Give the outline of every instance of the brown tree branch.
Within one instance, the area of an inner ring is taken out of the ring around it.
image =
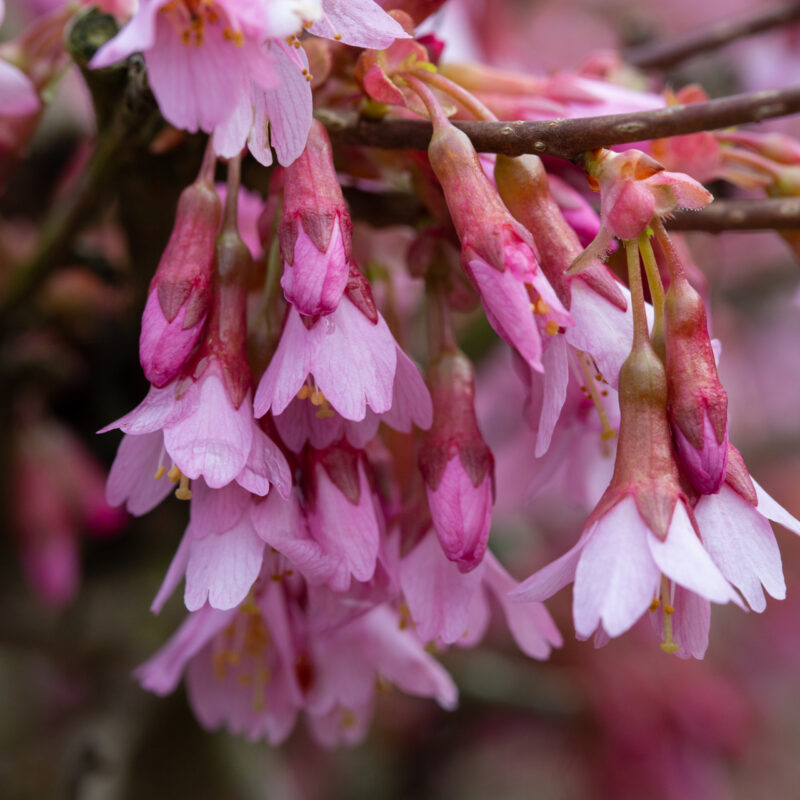
[[[721,232],[731,230],[785,230],[800,229],[800,198],[773,198],[750,200],[718,200],[700,211],[679,211],[665,224],[672,230],[687,230],[713,232]]]
[[[585,118],[511,122],[455,121],[456,126],[467,134],[479,152],[493,152],[513,156],[529,153],[573,159],[581,153],[601,147],[680,135],[750,123],[800,112],[800,85],[783,89],[753,92],[693,104],[673,106],[654,110]],[[356,114],[322,109],[317,112],[317,117],[326,127],[332,137],[343,144],[372,146],[389,149],[427,149],[432,131],[430,123],[424,120],[397,118],[369,119]]]
[[[627,49],[622,54],[623,60],[627,63],[643,69],[665,69],[673,66],[696,55],[710,51],[741,38],[756,34],[800,20],[800,2],[794,2],[788,5],[757,12],[737,20],[720,21],[700,30],[691,32],[669,40],[651,42]]]

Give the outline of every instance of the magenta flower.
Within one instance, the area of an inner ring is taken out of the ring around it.
[[[150,286],[148,298],[143,315],[140,340],[140,360],[146,377],[155,387],[163,387],[177,376],[201,336],[210,308],[216,237],[220,226],[222,206],[212,184],[215,159],[207,159],[196,182],[182,192],[176,213],[175,225]]]
[[[434,399],[434,423],[420,450],[419,465],[424,479],[432,521],[443,550],[449,560],[456,562],[461,571],[467,572],[480,564],[486,550],[491,522],[494,488],[493,457],[478,428],[474,407],[475,382],[471,363],[463,353],[454,349],[446,349],[429,365],[428,376]]]
[[[347,284],[351,254],[352,225],[335,172],[330,142],[323,126],[316,121],[312,125],[304,152],[286,169],[283,210],[279,231],[284,270],[281,282],[286,298],[301,314],[313,317],[334,312]]]

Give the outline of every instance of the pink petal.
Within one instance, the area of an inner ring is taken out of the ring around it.
[[[109,505],[114,506],[125,504],[128,511],[133,515],[140,516],[147,513],[157,506],[170,492],[174,486],[166,477],[155,479],[156,471],[163,456],[163,437],[160,431],[141,435],[124,435],[109,473],[106,489],[106,498]]]
[[[187,528],[171,561],[166,574],[149,610],[156,614],[160,613],[163,607],[185,575],[193,537],[189,529]]]
[[[490,551],[486,557],[486,582],[500,604],[508,626],[519,648],[528,656],[538,659],[545,659],[549,657],[552,647],[561,647],[563,640],[550,615],[542,603],[530,603],[523,605],[509,601],[508,595],[517,587],[517,583],[507,572]]]
[[[527,602],[544,600],[552,596],[568,584],[574,581],[577,566],[586,543],[596,527],[596,525],[584,531],[576,544],[562,556],[531,575],[510,592],[511,599],[516,602]]]
[[[300,313],[309,316],[325,315],[334,311],[338,305],[347,283],[348,269],[340,223],[338,216],[334,222],[327,251],[321,252],[305,231],[302,224],[298,225],[292,264],[285,263],[281,283],[287,300],[295,306]]]
[[[383,317],[379,315],[377,324],[371,323],[348,298],[344,297],[334,313],[319,320],[309,333],[315,339],[317,346],[311,371],[318,387],[335,410],[347,419],[357,421],[364,418],[367,404],[378,415],[391,409],[397,358],[397,345]]]
[[[746,500],[725,483],[717,494],[701,496],[694,510],[705,548],[722,573],[742,594],[747,602],[754,611],[761,612],[767,607],[761,584],[774,598],[783,599],[786,592],[779,549],[772,529],[766,518]]]
[[[323,0],[323,18],[316,21],[309,29],[315,35],[330,39],[336,39],[350,45],[363,48],[380,49],[387,48],[396,38],[409,38],[403,27],[391,17],[373,0]]]
[[[245,467],[236,479],[241,486],[256,495],[263,496],[268,493],[270,485],[273,485],[284,498],[288,498],[291,489],[292,481],[291,471],[285,457],[278,446],[258,426],[253,426],[253,439],[251,449]]]
[[[183,474],[192,479],[203,476],[210,488],[219,488],[234,480],[245,466],[252,446],[254,424],[249,396],[245,398],[237,410],[233,407],[221,378],[214,368],[209,368],[198,381],[185,394],[196,396],[196,404],[193,412],[177,422],[165,427],[164,436],[166,449]]]
[[[407,433],[412,430],[412,423],[424,431],[431,427],[433,416],[433,406],[430,394],[418,369],[414,363],[398,345],[396,349],[397,359],[393,388],[392,404],[390,409],[382,415],[381,421],[396,430]]]
[[[190,520],[189,529],[192,537],[198,539],[213,534],[220,534],[237,525],[248,508],[251,499],[249,493],[235,482],[217,489],[209,487],[201,478],[193,484],[190,505]]]
[[[655,209],[657,214],[661,216],[677,209],[698,209],[706,206],[713,201],[713,195],[698,181],[683,173],[662,171],[647,178],[644,182],[652,192],[655,199]]]
[[[612,638],[626,631],[642,616],[654,597],[659,583],[660,574],[647,547],[649,530],[639,515],[632,497],[626,496],[599,520],[587,540],[576,569],[573,602],[575,627],[578,634],[587,638],[601,624]]]
[[[652,558],[662,573],[679,585],[713,602],[724,603],[731,601],[743,608],[742,602],[737,594],[725,579],[704,548],[693,527],[683,502],[679,501],[676,506],[665,541],[661,540],[648,530],[647,542]]]
[[[673,636],[680,645],[677,655],[682,658],[690,658],[703,659],[708,646],[711,610],[709,601],[692,592],[687,591],[681,587],[676,587],[674,604],[675,610],[673,614]]]
[[[40,108],[40,101],[34,86],[26,75],[16,67],[0,58],[0,108],[3,116],[17,116],[33,114]]]
[[[243,602],[259,574],[263,557],[264,543],[256,534],[250,522],[249,516],[245,514],[236,526],[220,534],[211,534],[205,537],[192,540],[186,572],[185,604],[188,610],[194,611],[202,607],[208,599],[210,607],[222,610],[233,609]]]
[[[552,336],[545,344],[542,362],[544,372],[543,385],[543,397],[541,413],[538,426],[535,454],[537,458],[543,456],[549,447],[556,424],[560,416],[566,397],[569,373],[567,341],[563,335]]]
[[[617,387],[620,367],[630,352],[632,344],[632,321],[630,307],[630,292],[624,287],[619,287],[627,302],[628,310],[624,312],[592,289],[582,280],[576,278],[571,283],[572,302],[570,312],[575,324],[564,333],[568,343],[592,356],[602,376],[613,388]]]
[[[762,514],[769,519],[780,524],[789,530],[800,535],[800,521],[790,514],[779,504],[753,479],[753,484],[756,490],[758,501],[757,509]]]
[[[433,697],[445,709],[452,710],[457,706],[458,691],[450,676],[438,662],[424,650],[419,641],[410,631],[399,629],[396,615],[384,605],[375,609],[363,617],[357,624],[368,638],[368,649],[378,673],[387,678],[404,691],[422,697]]]
[[[360,496],[357,506],[344,496],[330,479],[322,466],[316,466],[317,485],[316,506],[309,514],[309,530],[335,567],[335,573],[328,583],[335,591],[343,591],[349,588],[351,575],[358,581],[369,581],[375,572],[381,531],[371,491],[363,465],[359,463]]]
[[[295,453],[299,453],[308,440],[315,449],[323,450],[343,437],[346,426],[363,424],[361,423],[348,423],[339,415],[317,417],[317,408],[310,401],[294,398],[283,412],[274,417],[276,428],[284,444]],[[348,441],[361,450],[362,444],[348,436]],[[375,418],[371,435],[367,436],[367,440],[372,437],[377,430],[378,423]],[[365,421],[369,416],[371,412],[368,412]]]
[[[482,560],[487,546],[493,506],[492,478],[489,471],[477,488],[465,470],[460,458],[456,455],[448,461],[436,490],[426,487],[432,521],[444,553],[449,560],[456,562],[461,570],[465,572],[475,568]]]
[[[468,265],[490,323],[499,336],[518,351],[525,361],[535,370],[542,371],[541,354],[541,341],[525,286],[516,279],[510,270],[499,271],[481,259],[473,259]]]
[[[469,611],[474,594],[480,591],[483,570],[481,566],[466,574],[461,573],[456,565],[446,559],[435,536],[431,531],[423,539],[401,562],[399,568],[399,580],[417,633],[424,642],[440,641],[447,645],[458,641],[468,630]]]
[[[175,689],[188,662],[205,647],[207,643],[235,617],[236,611],[222,612],[209,607],[205,607],[199,611],[189,615],[178,630],[161,650],[137,668],[134,674],[144,688],[160,695],[168,694]]]
[[[98,49],[90,63],[90,68],[101,68],[109,66],[136,52],[145,52],[153,46],[156,34],[156,23],[158,11],[169,0],[141,0],[137,11],[126,26],[114,37]]]
[[[133,410],[113,423],[101,429],[98,433],[104,433],[117,428],[128,434],[138,435],[151,433],[155,432],[193,412],[196,407],[197,396],[188,391],[179,401],[175,396],[175,385],[169,385],[162,389],[152,386],[144,400]]]
[[[145,375],[154,386],[163,387],[175,378],[196,344],[205,324],[206,314],[194,325],[185,330],[184,325],[188,304],[182,306],[172,322],[168,322],[163,313],[158,297],[158,292],[154,290],[149,294],[143,314],[139,347],[140,351],[140,359]]]
[[[312,120],[312,98],[310,85],[298,66],[290,61],[283,51],[274,45],[269,51],[274,60],[273,66],[278,82],[274,89],[265,89],[262,95],[256,91],[258,98],[256,105],[256,130],[264,130],[268,119],[272,131],[271,142],[275,150],[279,163],[285,166],[293,162],[302,152],[305,146]],[[308,65],[304,51],[300,48],[297,53],[307,69]],[[257,147],[255,152],[251,141],[250,146],[254,156],[258,159],[258,153],[263,154],[263,147]]]

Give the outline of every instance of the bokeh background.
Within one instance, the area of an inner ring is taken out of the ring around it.
[[[600,650],[572,638],[569,589],[548,603],[567,642],[546,664],[524,658],[499,628],[475,651],[452,650],[441,657],[461,689],[460,708],[449,714],[428,702],[392,693],[381,698],[369,738],[356,748],[331,752],[318,749],[301,727],[278,749],[198,728],[182,690],[163,700],[146,694],[131,677],[131,670],[162,644],[184,615],[177,596],[157,618],[147,610],[182,533],[188,508],[169,501],[141,520],[128,518],[102,505],[102,472],[112,461],[119,434],[96,436],[94,431],[134,405],[147,389],[137,362],[138,321],[149,280],[171,226],[171,208],[190,171],[164,154],[147,161],[125,166],[114,178],[124,184],[97,223],[74,242],[64,267],[0,321],[0,458],[3,491],[0,548],[0,798],[107,800],[149,798],[322,800],[524,798],[787,798],[797,796],[800,775],[800,542],[787,531],[778,531],[789,593],[760,615],[714,607],[709,651],[703,662],[684,662],[662,653],[646,622]],[[796,516],[800,511],[800,269],[792,251],[773,233],[694,234],[685,237],[708,281],[715,335],[724,343],[720,370],[729,394],[731,433],[756,479]],[[575,67],[598,49],[629,46],[753,11],[753,0],[638,2],[452,0],[430,25],[446,40],[445,58],[470,58],[534,73]],[[27,158],[16,167],[0,200],[0,268],[30,252],[44,234],[45,215],[67,199],[86,159],[85,140],[94,128],[91,106],[77,71],[62,78]],[[496,396],[510,370],[507,352],[488,352],[480,364],[482,421],[498,461],[498,511],[491,544],[518,579],[562,553],[577,537],[583,514],[555,489],[519,508],[526,486],[519,469],[519,436],[502,423],[509,394]],[[712,96],[799,82],[800,26],[762,35],[689,60],[664,76],[673,89],[699,81]],[[7,38],[32,15],[55,2],[20,0],[10,5],[1,38]],[[399,244],[386,249],[387,270],[402,269]],[[800,132],[796,118],[769,124],[779,130]]]

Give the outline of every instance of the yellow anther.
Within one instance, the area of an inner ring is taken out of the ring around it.
[[[342,39],[342,35],[338,33],[335,33],[333,37],[335,39],[333,40],[339,41]]]
[[[654,597],[649,607],[649,611],[651,612],[655,612],[660,606],[660,601],[658,597]]]
[[[545,326],[545,331],[548,335],[553,336],[557,334],[559,329],[558,323],[554,320],[550,319]]]
[[[185,29],[181,34],[181,41],[185,46],[189,46],[191,41],[191,37],[189,29]]]
[[[295,40],[293,43],[293,47],[298,50],[301,46],[301,44],[299,40]]]
[[[162,463],[156,471],[154,477],[157,480],[163,477],[166,473],[166,468]]]
[[[305,78],[307,82],[311,82],[313,79],[313,77],[310,73],[306,75]]]
[[[533,305],[533,309],[534,313],[542,315],[547,315],[550,311],[550,305],[539,296]]]
[[[311,395],[311,404],[318,407],[323,405],[327,401],[324,395],[319,389],[315,388]]]
[[[182,478],[182,474],[179,468],[174,464],[173,464],[167,473],[168,477],[171,482],[176,483]]]
[[[225,39],[232,42],[235,46],[239,47],[243,46],[244,42],[244,37],[242,31],[235,31],[228,27],[224,30],[223,34]]]
[[[345,730],[356,728],[358,721],[357,716],[353,710],[344,708],[341,713],[341,727]]]
[[[307,384],[303,384],[297,394],[296,397],[301,400],[307,399],[311,394],[311,389]]]
[[[192,493],[189,487],[189,479],[186,475],[181,475],[179,487],[175,490],[175,497],[178,499],[187,501],[191,499]]]
[[[609,441],[615,438],[617,433],[615,429],[611,428],[607,428],[601,432],[601,441]]]
[[[324,405],[317,410],[315,414],[316,418],[321,419],[331,418],[331,417],[335,416],[335,413],[326,401]]]
[[[663,609],[665,614],[666,614],[670,615],[674,613],[674,607],[665,603]]]
[[[430,654],[435,655],[439,653],[439,649],[433,640],[426,643],[423,649]]]
[[[391,683],[384,677],[380,675],[377,675],[375,681],[375,687],[378,692],[385,695],[388,695],[392,693],[393,687]]]

